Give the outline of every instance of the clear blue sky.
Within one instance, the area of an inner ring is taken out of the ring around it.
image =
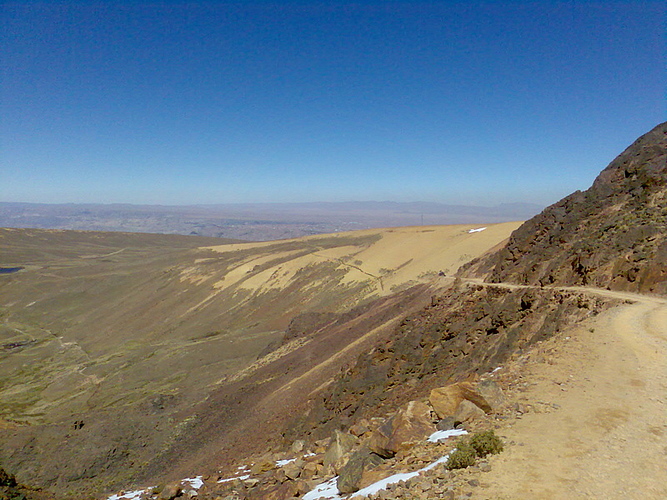
[[[315,2],[4,2],[0,4],[0,201],[192,204],[197,203],[375,200],[442,202],[487,205],[516,201],[550,204],[573,190],[587,188],[599,171],[636,138],[666,119],[665,5],[663,1],[421,2],[326,2]]]

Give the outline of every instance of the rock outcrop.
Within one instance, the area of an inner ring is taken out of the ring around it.
[[[549,207],[515,231],[504,248],[498,252],[474,261],[460,271],[463,276],[486,276],[487,282],[510,282],[535,285],[581,285],[646,293],[667,294],[667,123],[663,123],[638,139],[603,170],[589,189],[583,192],[578,191]]]

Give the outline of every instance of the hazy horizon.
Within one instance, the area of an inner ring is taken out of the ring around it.
[[[575,190],[588,188],[599,171],[638,137],[665,119],[665,6],[663,2],[455,2],[165,2],[84,5],[77,2],[4,4],[1,14],[0,130],[2,186],[0,201],[55,204],[212,205],[235,203],[341,202],[380,200],[488,207],[511,202],[549,205]]]

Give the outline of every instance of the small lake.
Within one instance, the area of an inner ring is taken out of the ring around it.
[[[25,268],[23,267],[0,267],[0,274],[10,274],[15,273]]]

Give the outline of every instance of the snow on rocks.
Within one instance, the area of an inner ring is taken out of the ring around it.
[[[337,484],[338,476],[336,476],[331,479],[317,486],[312,490],[303,496],[303,500],[316,500],[320,499],[333,500],[338,500],[341,498],[338,491]]]
[[[142,490],[137,490],[126,492],[124,492],[110,496],[107,500],[138,500],[143,493],[148,491],[148,489],[140,489]]]
[[[444,426],[443,420],[434,425],[435,412],[433,406],[413,401],[383,419],[377,418],[365,423],[366,431],[357,436],[341,430],[335,431],[332,437],[311,443],[312,452],[304,442],[299,442],[283,455],[268,451],[249,465],[238,466],[228,474],[209,477],[195,476],[163,487],[119,493],[107,500],[172,500],[187,499],[212,500],[220,498],[243,498],[247,500],[273,500],[285,498],[302,498],[306,500],[351,500],[355,499],[384,500],[407,498],[422,500],[451,494],[466,486],[455,473],[447,470],[445,463],[454,446],[448,439],[467,434],[466,430]],[[376,452],[370,445],[379,440],[376,434],[380,431],[387,442],[380,449],[392,451],[383,455]],[[418,432],[400,433],[400,424],[411,424],[411,428],[418,427]]]
[[[216,482],[220,484],[233,481],[236,480],[240,480],[242,481],[250,478],[250,474],[244,474],[244,475],[227,478],[220,479]]]
[[[467,431],[463,429],[452,429],[448,430],[436,431],[428,437],[428,442],[435,443],[446,439],[450,437],[458,436],[467,434]]]
[[[431,470],[440,465],[445,463],[449,455],[448,454],[417,470],[410,472],[402,472],[391,475],[373,483],[349,495],[341,495],[337,487],[338,476],[335,477],[319,485],[304,496],[303,500],[341,500],[368,497],[386,489],[391,486],[402,482],[405,483],[417,477],[421,474]],[[437,443],[452,437],[467,434],[467,431],[460,429],[454,429],[445,431],[438,431],[430,435],[426,442],[433,443]]]
[[[202,475],[192,478],[188,478],[184,479],[181,481],[184,485],[188,485],[191,489],[196,490],[200,489],[203,485],[204,483],[202,479]]]
[[[288,464],[296,461],[296,458],[291,458],[293,459],[288,459],[278,460],[275,462],[277,467],[282,467]]]

